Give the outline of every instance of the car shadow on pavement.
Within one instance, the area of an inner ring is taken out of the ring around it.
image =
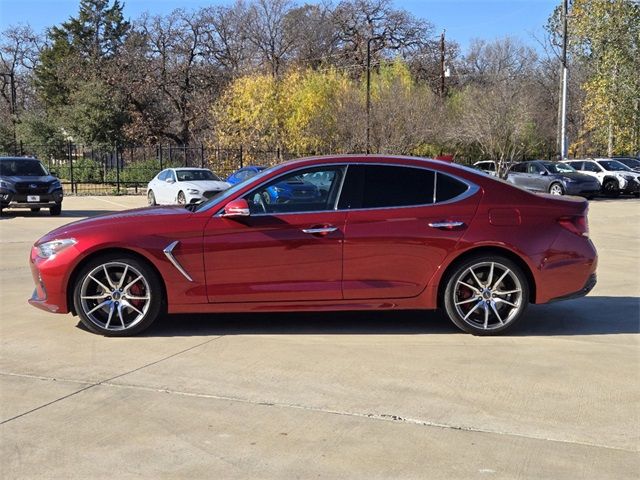
[[[396,334],[401,335],[424,334],[446,334],[461,333],[442,313],[431,311],[387,311],[375,312],[264,313],[175,315],[165,315],[141,335],[149,337],[196,336],[208,335],[297,334],[307,335],[318,334]],[[625,334],[640,333],[640,297],[606,297],[594,296],[546,305],[531,305],[520,322],[507,336],[569,336]]]

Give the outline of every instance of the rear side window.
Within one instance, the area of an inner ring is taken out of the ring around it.
[[[512,166],[510,170],[512,172],[518,173],[522,173],[526,172],[526,168],[527,168],[526,164],[517,164],[513,166]]]
[[[434,183],[435,175],[433,171],[418,168],[378,165],[350,165],[348,170],[338,208],[385,208],[432,204],[434,200]]]
[[[448,175],[439,172],[437,173],[436,190],[436,202],[444,202],[457,197],[467,191],[468,185]]]

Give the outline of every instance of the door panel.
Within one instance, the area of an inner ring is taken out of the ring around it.
[[[421,293],[446,256],[454,247],[473,218],[480,197],[479,193],[459,203],[419,207],[349,212],[345,231],[343,292],[345,299],[390,298],[414,297]],[[428,223],[437,223],[445,220],[462,221],[464,225],[456,229],[441,229],[430,227]]]
[[[341,299],[342,255],[343,236],[346,213],[333,211],[326,212],[273,215],[259,215],[238,219],[234,219],[217,216],[210,220],[204,231],[204,259],[207,282],[207,294],[210,302],[233,302],[327,300]],[[336,230],[326,233],[306,233],[302,230],[314,231],[331,228]]]

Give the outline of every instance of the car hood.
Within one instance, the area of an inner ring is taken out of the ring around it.
[[[24,182],[41,183],[51,183],[58,179],[50,175],[48,176],[0,176],[3,180],[12,183]]]
[[[222,181],[204,180],[199,181],[189,181],[179,182],[179,186],[184,186],[184,188],[191,188],[205,191],[209,191],[213,190],[216,191],[221,190],[225,190],[231,186],[229,183]]]
[[[134,223],[139,225],[142,222],[172,222],[166,217],[179,216],[189,216],[193,214],[183,206],[177,205],[175,206],[165,206],[147,207],[111,213],[107,213],[69,223],[51,231],[36,242],[38,244],[48,241],[78,235],[87,230],[98,229],[102,227],[113,230],[115,228],[121,229],[125,224]]]

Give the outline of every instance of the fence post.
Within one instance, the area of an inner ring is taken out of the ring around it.
[[[20,156],[23,156],[24,155],[23,150],[23,142],[21,139],[19,143],[20,147]]]
[[[241,168],[243,168],[243,147],[244,146],[240,145],[239,153],[240,167]]]
[[[173,145],[169,144],[169,160],[170,166],[173,166],[172,150],[172,146]]]
[[[75,189],[74,184],[73,167],[73,163],[72,146],[71,141],[68,141],[67,150],[69,166],[69,172],[71,187],[71,192],[74,193]]]
[[[163,170],[163,150],[162,145],[161,143],[158,147],[159,151],[159,156],[160,170]]]
[[[203,143],[201,143],[200,148],[201,164],[201,168],[204,168],[205,164],[204,157],[204,147]]]
[[[114,147],[114,154],[116,165],[116,182],[117,192],[119,195],[120,191],[120,165],[118,157],[118,151],[117,144],[115,144]]]

